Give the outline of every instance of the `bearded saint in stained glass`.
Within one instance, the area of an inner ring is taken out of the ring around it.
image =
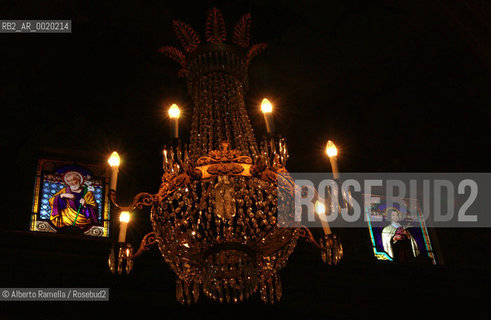
[[[59,228],[67,226],[75,226],[81,229],[85,229],[91,225],[98,223],[97,214],[97,204],[93,192],[89,190],[88,186],[82,183],[84,180],[83,175],[76,171],[70,171],[65,173],[64,180],[67,186],[55,194],[49,201],[51,212],[50,219],[53,224],[54,225]]]

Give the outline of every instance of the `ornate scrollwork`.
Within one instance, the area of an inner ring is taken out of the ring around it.
[[[204,179],[221,175],[236,175],[251,176],[250,169],[252,165],[252,159],[248,156],[242,156],[240,150],[230,150],[228,142],[225,141],[221,143],[221,150],[211,150],[208,154],[208,156],[202,157],[197,160],[197,167],[195,168],[195,172],[199,172],[200,178]]]
[[[48,232],[55,233],[56,231],[48,222],[44,221],[36,221],[35,231]]]
[[[305,241],[312,244],[322,250],[323,248],[315,239],[311,232],[307,227],[303,226],[297,231],[299,232],[299,236],[305,239]]]
[[[173,175],[165,172],[162,178],[162,183],[159,189],[158,196],[157,194],[158,201],[160,201],[176,190],[178,188],[190,183],[192,178],[186,173],[182,173],[178,175]]]
[[[115,190],[110,190],[109,192],[109,196],[111,201],[115,206],[123,211],[131,211],[135,209],[135,208],[142,209],[144,205],[145,206],[151,206],[158,201],[157,195],[155,195],[148,193],[143,192],[138,194],[134,197],[132,202],[131,204],[127,206],[123,206],[117,203],[116,194]]]
[[[94,236],[98,237],[103,236],[104,232],[104,228],[101,226],[92,226],[91,228],[84,232],[84,234],[90,236]]]
[[[156,196],[148,193],[141,193],[134,197],[134,199],[132,205],[131,204],[132,209],[136,208],[141,209],[145,206],[152,206],[156,201]]]
[[[221,150],[211,150],[207,156],[202,157],[197,160],[197,166],[204,166],[209,164],[228,163],[232,162],[236,163],[251,164],[253,163],[252,158],[248,156],[242,156],[241,151],[239,150],[229,150],[230,145],[229,142],[223,141],[221,144]]]
[[[324,263],[328,263],[330,265],[334,265],[338,264],[343,256],[343,248],[341,243],[337,235],[333,234],[327,234],[322,237],[318,243],[312,234],[309,229],[303,226],[299,229],[299,235],[306,240],[306,242],[310,243],[317,247],[321,250],[321,257]]]
[[[144,251],[148,251],[150,246],[158,242],[159,238],[157,237],[155,232],[150,232],[144,236],[140,244],[139,248],[135,253],[128,257],[125,258],[128,259],[133,259],[141,255]]]
[[[210,174],[213,175],[223,175],[234,174],[238,174],[242,173],[245,169],[240,164],[232,163],[218,163],[220,164],[215,164],[208,166],[206,171]]]

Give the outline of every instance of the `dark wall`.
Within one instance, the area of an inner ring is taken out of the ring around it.
[[[277,305],[269,305],[262,303],[257,295],[238,305],[214,303],[202,295],[196,305],[182,306],[175,299],[175,276],[160,256],[157,249],[153,248],[135,261],[134,268],[130,275],[116,276],[110,273],[107,266],[107,256],[110,246],[110,242],[98,240],[81,240],[65,236],[55,238],[45,234],[38,235],[9,232],[0,234],[2,258],[0,262],[0,287],[14,287],[55,288],[60,287],[109,288],[109,302],[78,303],[58,302],[18,303],[3,303],[0,314],[5,314],[7,319],[13,317],[47,319],[72,317],[76,318],[97,317],[125,317],[136,313],[142,316],[156,312],[164,318],[208,319],[265,317],[305,318],[309,319],[379,317],[381,310],[393,315],[403,312],[400,316],[451,317],[457,313],[470,312],[473,318],[489,317],[489,268],[484,268],[478,263],[471,266],[437,266],[414,264],[409,265],[378,262],[355,258],[350,246],[351,239],[345,243],[346,256],[338,266],[330,267],[322,263],[318,250],[300,241],[287,266],[280,273],[283,286],[283,298]]]

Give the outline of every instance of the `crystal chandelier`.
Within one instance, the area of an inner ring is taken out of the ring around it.
[[[226,43],[226,28],[221,12],[214,8],[209,11],[206,23],[204,45],[196,32],[184,22],[174,20],[173,27],[186,53],[174,47],[163,47],[159,51],[181,64],[178,76],[186,78],[188,90],[193,100],[194,108],[189,144],[183,143],[178,139],[178,107],[174,106],[170,109],[172,145],[163,150],[163,177],[157,194],[141,193],[136,195],[131,205],[123,207],[116,202],[116,181],[119,162],[112,157],[113,169],[110,196],[113,204],[122,210],[119,243],[113,247],[109,256],[109,267],[113,273],[130,272],[135,258],[152,245],[157,244],[163,258],[177,276],[176,297],[181,304],[196,302],[201,291],[211,299],[223,302],[239,302],[259,291],[262,301],[272,303],[281,299],[282,292],[279,271],[285,266],[300,237],[320,248],[322,259],[331,265],[338,263],[342,256],[342,247],[336,236],[328,232],[317,242],[309,230],[303,226],[283,227],[278,221],[278,212],[294,212],[295,183],[286,181],[287,188],[278,188],[278,179],[289,179],[285,167],[288,155],[285,139],[274,134],[274,126],[270,115],[271,107],[265,100],[264,111],[269,136],[258,144],[246,111],[244,96],[247,86],[247,68],[252,59],[265,48],[265,44],[250,45],[250,14],[244,15],[234,28],[231,43]],[[151,221],[153,230],[144,237],[137,251],[124,239],[130,211],[151,206]]]

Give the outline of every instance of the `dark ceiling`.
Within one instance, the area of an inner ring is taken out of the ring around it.
[[[106,1],[95,4],[62,1],[32,2],[28,5],[16,2],[2,6],[2,18],[60,18],[73,20],[73,32],[69,34],[3,34],[0,52],[2,58],[0,96],[2,107],[2,149],[15,166],[14,175],[27,179],[32,176],[34,159],[39,153],[62,152],[102,162],[112,150],[118,150],[124,158],[123,170],[132,185],[154,190],[159,184],[161,147],[168,142],[168,125],[165,111],[170,103],[176,102],[184,108],[184,117],[181,122],[181,135],[186,136],[193,107],[183,80],[177,78],[178,65],[157,52],[162,45],[179,45],[170,25],[173,19],[185,20],[202,35],[207,9],[215,5],[223,11],[229,32],[243,13],[252,12],[252,41],[269,43],[269,49],[255,59],[250,68],[250,88],[245,99],[253,125],[259,137],[266,131],[258,106],[263,97],[269,97],[275,104],[275,120],[279,132],[288,139],[291,156],[290,171],[323,171],[331,170],[322,151],[328,138],[340,145],[339,167],[342,172],[400,171],[421,172],[443,172],[488,171],[491,158],[485,150],[490,148],[490,109],[489,38],[479,38],[481,51],[475,47],[465,31],[470,28],[476,36],[486,31],[487,26],[478,23],[488,16],[489,5],[479,0],[458,4],[435,1],[415,1],[399,3],[388,1],[202,1],[198,4],[182,1],[171,3],[164,1]],[[129,176],[138,176],[137,182]]]
[[[269,48],[252,62],[249,72],[249,89],[245,101],[258,138],[266,132],[258,104],[264,96],[274,102],[276,127],[288,140],[291,158],[287,167],[291,171],[325,172],[331,169],[322,149],[329,138],[340,146],[339,167],[344,172],[488,172],[490,168],[490,70],[489,3],[482,1],[272,1],[174,1],[100,1],[92,3],[69,1],[1,1],[0,16],[4,19],[72,19],[72,34],[0,34],[0,104],[2,108],[0,146],[4,167],[4,198],[14,205],[3,206],[1,223],[6,229],[24,230],[28,228],[36,161],[39,156],[51,155],[104,163],[111,152],[116,149],[123,158],[119,181],[120,198],[127,199],[138,191],[156,192],[160,183],[162,147],[170,141],[166,107],[177,102],[183,109],[181,132],[186,139],[193,107],[184,80],[177,78],[178,65],[156,52],[163,45],[179,45],[171,26],[172,19],[185,20],[202,35],[208,7],[216,6],[222,10],[229,32],[243,13],[252,13],[252,42],[268,42]],[[334,310],[334,317],[363,316],[358,303],[372,314],[391,303],[369,297],[376,292],[394,292],[382,282],[371,280],[371,272],[393,284],[402,279],[401,289],[414,298],[426,286],[423,304],[457,307],[460,300],[450,295],[465,290],[472,292],[463,301],[485,309],[487,291],[489,303],[489,275],[482,284],[479,277],[489,271],[488,261],[474,274],[472,269],[448,271],[391,267],[351,263],[326,275],[318,257],[311,258],[312,251],[301,249],[291,257],[291,268],[284,272],[286,296],[281,315],[311,318],[329,316],[323,308]],[[14,286],[48,285],[52,286],[107,285],[107,275],[94,278],[90,270],[79,277],[65,269],[56,280],[36,278],[32,262],[38,261],[36,269],[52,275],[51,268],[65,261],[72,261],[75,270],[88,270],[90,254],[77,260],[64,260],[69,253],[57,258],[47,255],[17,253],[11,255],[19,264],[3,263],[2,274],[13,275],[10,280],[3,278],[2,283]],[[173,299],[171,271],[166,268],[156,286],[146,273],[159,273],[164,263],[135,268],[135,279],[112,283],[114,294],[149,302],[157,311],[161,302]],[[441,230],[441,239],[457,262],[467,265],[489,258],[489,230],[460,230],[457,238],[452,230]],[[236,309],[222,308],[219,315],[226,317],[229,310],[245,315],[251,310],[271,315],[278,311],[272,308],[248,309],[258,303],[252,302]],[[42,240],[20,240],[7,234],[1,242],[21,248]],[[347,239],[346,246],[356,249],[348,257],[366,249],[356,242],[367,235],[356,235]],[[179,316],[182,309],[172,301],[164,304],[160,313]],[[193,307],[185,314],[197,317],[204,315],[199,307]],[[86,246],[72,243],[61,248],[67,252]],[[105,270],[105,261],[95,259],[95,270]],[[125,297],[119,308],[134,301]],[[208,305],[204,310],[211,315],[214,307]],[[45,318],[50,318],[51,312],[45,309]],[[325,290],[331,284],[336,291]]]

